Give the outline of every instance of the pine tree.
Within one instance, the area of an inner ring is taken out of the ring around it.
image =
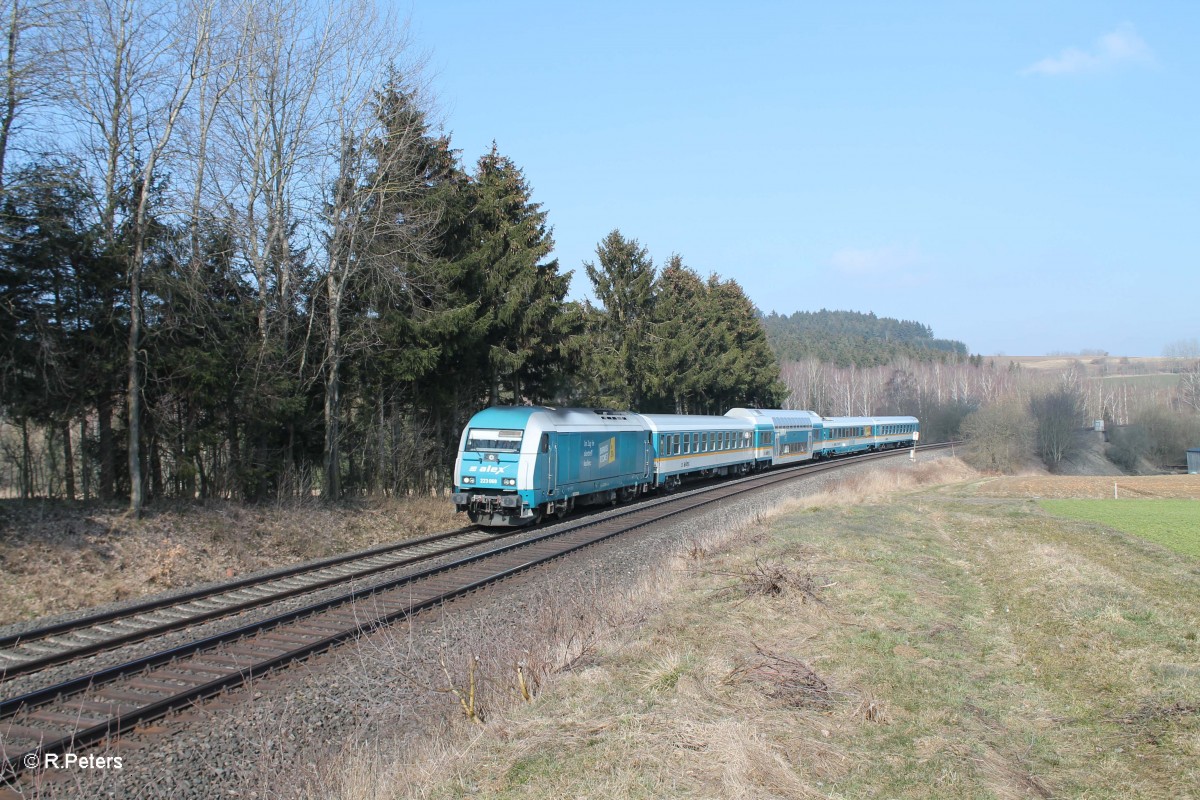
[[[500,155],[494,142],[491,151],[479,159],[473,183],[475,202],[472,217],[472,241],[475,247],[469,258],[483,273],[483,304],[489,316],[488,343],[488,364],[491,378],[490,399],[494,405],[506,397],[515,403],[544,401],[556,392],[563,372],[564,348],[563,300],[569,288],[571,273],[560,273],[557,260],[544,261],[555,247],[544,209],[531,200],[531,190],[521,170],[508,158]]]
[[[653,320],[651,327],[652,367],[647,377],[649,396],[643,410],[667,413],[694,413],[699,397],[704,393],[704,350],[707,338],[705,330],[707,322],[700,314],[706,303],[707,288],[699,275],[684,265],[680,256],[673,253],[656,281]]]
[[[85,415],[89,406],[98,409],[101,426],[101,496],[110,497],[115,479],[115,451],[111,428],[104,427],[111,419],[112,399],[120,390],[120,355],[124,334],[115,309],[123,281],[118,259],[104,256],[87,213],[93,200],[83,179],[74,168],[59,162],[34,163],[18,171],[5,197],[0,220],[0,319],[0,405],[17,420],[33,421],[61,432],[62,443],[70,449],[70,436],[66,429],[72,418]],[[74,494],[71,453],[63,453],[69,496]]]
[[[594,328],[590,333],[588,369],[593,369],[601,391],[601,399],[612,399],[618,406],[639,409],[647,393],[652,366],[648,335],[652,318],[655,269],[647,250],[634,239],[627,239],[614,228],[597,247],[597,263],[585,262],[585,268],[597,300],[603,305],[603,317],[594,318]]]
[[[708,281],[708,332],[719,342],[713,349],[716,353],[713,363],[716,368],[711,374],[709,385],[714,410],[739,405],[770,407],[778,406],[787,394],[779,379],[779,365],[769,345],[758,312],[735,280],[720,281],[714,274]]]

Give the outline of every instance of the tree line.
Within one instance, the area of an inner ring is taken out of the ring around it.
[[[496,146],[468,167],[431,121],[419,67],[409,62],[403,26],[367,2],[189,0],[179,5],[140,0],[5,0],[6,100],[0,103],[0,403],[5,424],[0,455],[15,468],[8,490],[21,496],[127,498],[135,514],[149,499],[227,497],[254,501],[291,496],[431,492],[447,486],[458,434],[468,416],[484,404],[547,402],[693,411],[779,400],[778,372],[752,305],[733,281],[703,279],[674,255],[660,272],[637,241],[611,231],[586,267],[596,302],[565,300],[572,273],[552,259],[553,231],[522,170]]]

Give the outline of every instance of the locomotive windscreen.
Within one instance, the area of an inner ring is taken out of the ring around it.
[[[469,429],[465,450],[469,452],[520,452],[523,430],[483,429]]]

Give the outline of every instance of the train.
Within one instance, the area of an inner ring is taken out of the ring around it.
[[[558,408],[543,406],[495,406],[476,412],[462,432],[454,472],[453,504],[474,523],[486,527],[512,527],[536,523],[547,517],[563,517],[577,507],[621,503],[646,493],[675,491],[686,481],[715,476],[743,475],[765,469],[853,453],[914,447],[920,435],[917,417],[826,417],[804,410],[732,408],[724,416],[648,414],[599,408]]]

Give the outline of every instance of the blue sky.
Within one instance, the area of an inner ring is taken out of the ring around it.
[[[396,9],[410,15],[414,47],[428,54],[427,75],[441,119],[468,166],[495,143],[520,166],[550,217],[561,267],[575,270],[572,297],[585,297],[590,287],[581,265],[611,228],[641,241],[659,265],[675,251],[696,271],[735,278],[763,311],[847,309],[917,320],[983,354],[1021,355],[1100,348],[1117,355],[1158,355],[1165,344],[1200,333],[1200,2],[825,3],[809,2],[482,2],[415,0]]]

